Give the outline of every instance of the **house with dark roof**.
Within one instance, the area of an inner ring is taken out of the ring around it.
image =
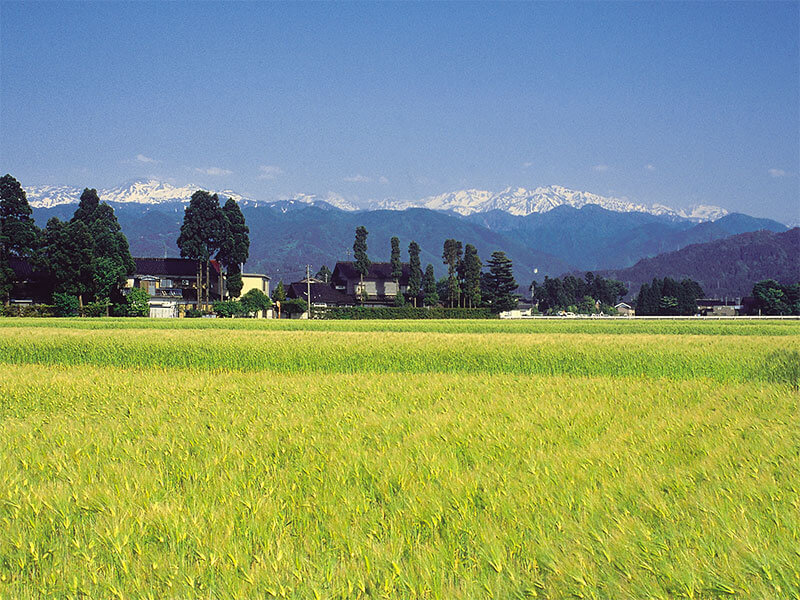
[[[52,291],[52,285],[46,274],[39,272],[29,260],[12,257],[9,260],[9,265],[13,273],[13,279],[12,288],[9,295],[10,304],[44,304],[49,301]]]
[[[190,308],[198,308],[197,279],[198,262],[192,259],[178,258],[134,258],[136,273],[128,279],[126,288],[142,288],[150,295],[150,317],[177,317]],[[220,299],[221,269],[218,261],[212,260],[210,266],[208,277],[210,285],[208,293],[210,302]]]
[[[392,275],[391,262],[381,262],[371,263],[367,274],[363,279],[363,293],[361,288],[361,277],[352,261],[345,262],[337,262],[331,277],[331,283],[335,290],[350,297],[351,304],[360,303],[360,298],[362,293],[366,295],[365,304],[381,305],[386,304],[393,304],[397,293],[407,293],[410,270],[408,263],[402,263],[402,273],[397,282]]]
[[[299,298],[308,302],[308,289],[310,288],[312,307],[353,306],[354,302],[352,297],[347,295],[336,289],[330,284],[317,279],[312,278],[310,281],[304,280],[297,282],[293,282],[286,287],[286,297],[292,299]]]

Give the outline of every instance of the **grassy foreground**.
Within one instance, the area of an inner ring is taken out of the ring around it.
[[[800,344],[797,323],[789,335],[759,332],[720,337],[652,332],[441,332],[435,327],[403,331],[289,330],[94,330],[48,321],[50,327],[0,326],[0,509],[0,597],[179,598],[488,598],[800,598],[800,420],[793,368]]]

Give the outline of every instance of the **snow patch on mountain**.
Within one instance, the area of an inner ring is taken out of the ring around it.
[[[543,213],[563,205],[579,208],[588,205],[596,205],[607,210],[618,212],[639,212],[697,221],[714,220],[728,214],[726,210],[716,206],[700,205],[684,210],[679,210],[659,204],[647,205],[636,203],[624,198],[606,197],[591,193],[573,190],[560,186],[548,186],[530,190],[520,187],[509,187],[496,194],[488,191],[471,189],[433,196],[417,201],[404,201],[386,200],[374,203],[370,207],[377,209],[404,210],[415,207],[451,211],[465,216],[471,214],[499,210],[518,216],[525,216],[535,213]]]
[[[498,193],[475,189],[462,190],[415,200],[399,200],[392,198],[370,202],[368,210],[405,210],[411,208],[423,208],[441,211],[450,211],[462,215],[499,210],[518,216],[526,216],[535,213],[543,213],[563,205],[579,208],[589,205],[596,205],[607,210],[618,212],[641,212],[698,222],[715,220],[729,213],[718,206],[698,205],[683,209],[676,209],[660,204],[644,205],[624,198],[608,197],[554,185],[530,190],[520,187],[509,187]],[[100,200],[121,203],[159,204],[171,202],[188,202],[195,191],[202,188],[195,185],[177,186],[155,180],[138,180],[116,187],[99,191]],[[34,208],[48,208],[62,204],[78,203],[82,189],[66,186],[33,186],[25,189],[30,203]],[[362,210],[354,202],[332,191],[325,195],[299,193],[279,199],[280,201],[313,205],[322,202],[344,211]],[[269,202],[258,202],[230,190],[216,192],[223,198],[233,198],[237,202],[258,206]]]

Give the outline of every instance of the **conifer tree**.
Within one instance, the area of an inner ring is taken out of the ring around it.
[[[489,268],[488,289],[489,298],[493,312],[499,312],[513,309],[516,306],[518,297],[514,293],[518,285],[514,279],[512,262],[503,251],[497,251],[492,254],[491,258],[488,262]]]
[[[401,296],[399,280],[402,275],[402,264],[400,254],[399,237],[392,237],[390,241],[391,245],[391,255],[390,259],[391,271],[391,275],[395,282],[396,298]]]
[[[434,269],[432,264],[428,264],[426,268],[423,280],[423,293],[424,291],[423,304],[426,306],[436,306],[439,302],[439,296],[437,292],[437,284],[435,276]]]
[[[482,264],[475,247],[471,244],[466,244],[464,254],[464,292],[470,308],[479,306],[481,302],[481,293],[480,284]]]
[[[360,287],[358,295],[362,303],[366,297],[364,286],[364,277],[368,275],[369,269],[371,263],[367,255],[367,241],[368,232],[364,226],[360,226],[356,228],[355,239],[353,247],[355,263],[355,267],[360,276]]]
[[[10,265],[10,258],[31,258],[36,248],[39,236],[39,232],[32,217],[32,210],[27,200],[25,192],[17,180],[8,173],[0,179],[0,300],[7,303],[14,279],[14,273]]]
[[[225,225],[224,238],[221,244],[217,257],[226,270],[227,276],[227,286],[230,296],[239,297],[243,285],[241,275],[241,267],[247,260],[249,256],[249,229],[246,224],[243,213],[235,200],[229,198],[221,209],[225,219]],[[222,299],[224,293],[221,284],[220,293]]]
[[[219,204],[218,196],[202,190],[198,190],[192,196],[189,204],[185,209],[183,222],[177,242],[182,257],[196,260],[198,264],[197,304],[199,308],[203,300],[208,301],[208,296],[210,260],[219,249],[226,238],[226,221]],[[203,296],[204,288],[206,291],[205,300]],[[206,272],[205,278],[203,274],[204,268]]]
[[[409,278],[408,293],[413,302],[415,308],[417,305],[417,300],[420,294],[422,283],[422,275],[420,257],[420,246],[413,240],[409,245],[408,251],[409,253]]]
[[[318,271],[315,275],[315,279],[316,278],[326,283],[330,283],[332,273],[329,268],[324,264]]]

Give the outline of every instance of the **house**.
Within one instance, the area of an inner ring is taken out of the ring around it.
[[[698,313],[703,316],[736,316],[741,311],[742,307],[738,300],[728,299],[723,299],[706,298],[702,299],[697,299]]]
[[[45,274],[38,272],[30,261],[23,259],[11,257],[8,264],[13,272],[13,282],[9,297],[10,304],[44,304],[48,302],[52,291],[52,287]]]
[[[620,316],[635,316],[635,309],[630,305],[624,302],[618,302],[614,307],[617,311]]]
[[[150,295],[150,317],[180,317],[190,308],[200,308],[197,293],[197,276],[198,264],[196,260],[180,258],[134,258],[136,269],[135,274],[128,278],[126,289],[139,288],[144,289]],[[208,275],[210,284],[208,290],[209,302],[220,299],[220,288],[221,272],[219,263],[212,259]]]
[[[242,273],[241,276],[243,286],[241,290],[240,297],[252,289],[256,289],[268,296],[270,295],[270,277],[264,274],[248,273]],[[271,308],[267,310],[259,311],[256,315],[257,318],[272,318],[273,312]]]
[[[363,280],[363,292],[366,296],[364,304],[380,305],[393,304],[398,291],[398,282],[400,293],[407,293],[410,271],[408,263],[403,263],[401,275],[396,283],[392,275],[391,262],[377,262],[371,264],[366,275]],[[331,277],[331,283],[335,290],[350,297],[352,303],[361,303],[361,277],[355,266],[354,262],[348,261],[346,262],[337,262]]]
[[[288,299],[293,299],[297,298],[308,301],[308,290],[310,287],[312,311],[314,307],[321,308],[340,306],[354,306],[354,298],[336,289],[330,284],[317,279],[312,278],[289,284],[286,288],[286,295]]]

